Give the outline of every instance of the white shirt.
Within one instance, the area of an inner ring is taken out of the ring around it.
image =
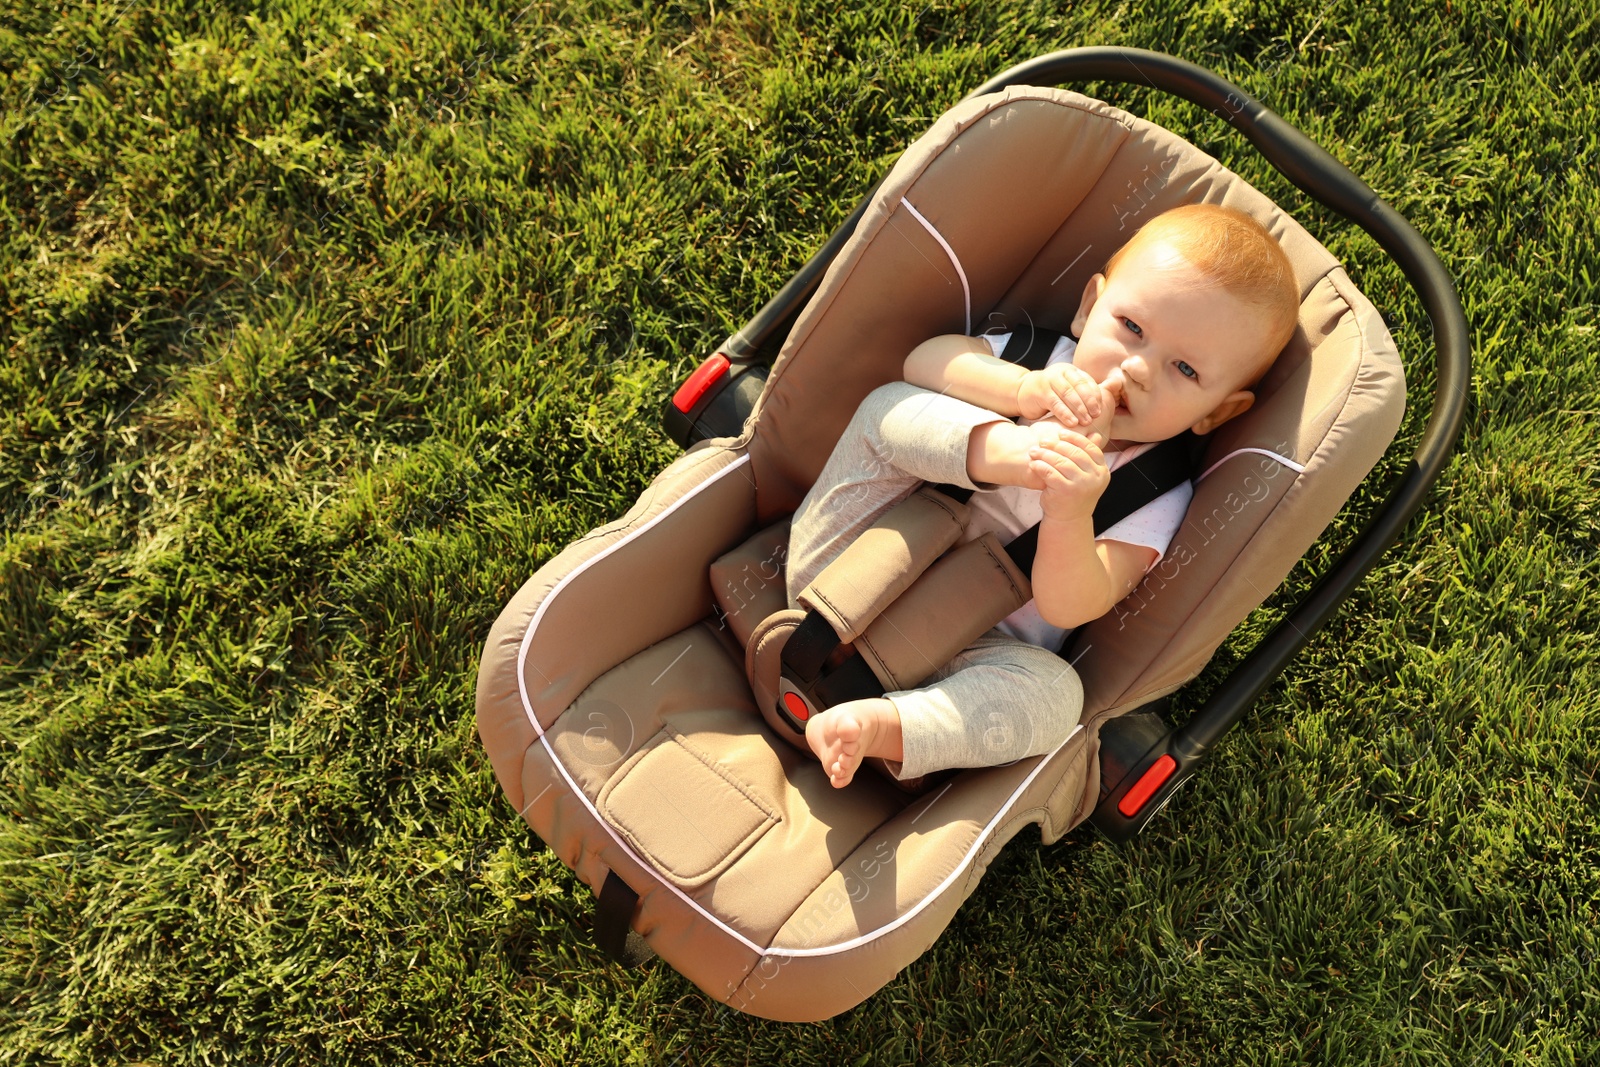
[[[1002,486],[975,492],[968,502],[972,512],[964,540],[971,540],[992,531],[1003,545],[1039,523],[1043,516],[1040,491],[1018,486]],[[1185,481],[1103,531],[1096,539],[1118,541],[1148,547],[1158,553],[1151,567],[1166,553],[1184,518],[1193,493],[1193,482]],[[1053,650],[1058,649],[1067,631],[1044,621],[1032,599],[997,625],[1000,630],[1018,639]],[[1107,469],[1114,471],[1155,446],[1151,443],[1142,443],[1118,452],[1106,453]],[[1071,362],[1077,341],[1062,335],[1045,366]],[[1002,351],[1011,334],[984,335],[996,356]]]

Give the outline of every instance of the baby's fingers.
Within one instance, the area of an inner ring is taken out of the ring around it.
[[[1076,426],[1088,424],[1061,399],[1057,397],[1053,402],[1051,412],[1055,419],[1064,426]]]
[[[1040,481],[1040,488],[1047,491],[1051,490],[1060,491],[1071,487],[1072,481],[1050,461],[1044,458],[1036,458],[1031,460],[1029,465],[1032,472]]]
[[[1096,465],[1082,450],[1070,445],[1058,445],[1041,448],[1032,458],[1032,465],[1043,464],[1064,477],[1068,483],[1093,478],[1096,470]]]
[[[1055,382],[1057,416],[1066,425],[1086,425],[1092,421],[1089,405],[1071,381]]]
[[[1083,405],[1085,413],[1084,424],[1091,422],[1102,414],[1102,387],[1086,374],[1076,381],[1076,391]]]
[[[1057,440],[1046,443],[1046,447],[1068,457],[1080,465],[1099,466],[1104,465],[1103,451],[1093,439],[1071,429],[1063,429]]]

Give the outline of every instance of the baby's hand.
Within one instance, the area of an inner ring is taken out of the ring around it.
[[[1065,427],[1084,430],[1101,417],[1104,404],[1103,390],[1091,375],[1068,363],[1060,363],[1041,370],[1026,372],[1018,383],[1017,402],[1020,416],[1030,419],[1053,417]]]
[[[1062,520],[1091,517],[1098,500],[1109,483],[1110,473],[1099,445],[1078,431],[1063,429],[1055,442],[1043,440],[1030,450],[1030,472],[1042,485],[1041,503],[1045,517]]]

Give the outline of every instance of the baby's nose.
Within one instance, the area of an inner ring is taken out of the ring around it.
[[[1148,382],[1148,366],[1140,355],[1129,355],[1121,363],[1119,369],[1126,379],[1130,380],[1142,387]]]

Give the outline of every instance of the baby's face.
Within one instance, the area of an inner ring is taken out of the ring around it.
[[[1179,253],[1159,241],[1129,252],[1109,281],[1098,275],[1089,283],[1073,327],[1080,339],[1072,362],[1122,397],[1111,423],[1111,438],[1135,443],[1165,440],[1191,428],[1203,434],[1228,417],[1213,420],[1218,413],[1227,410],[1254,375],[1274,357],[1264,313],[1217,286]]]

